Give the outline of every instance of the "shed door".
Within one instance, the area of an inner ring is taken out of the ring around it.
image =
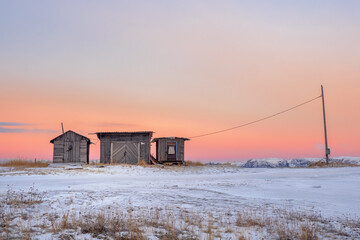
[[[137,142],[112,142],[111,145],[111,163],[123,163],[134,164],[138,163],[140,155],[140,144]]]
[[[74,150],[73,147],[73,143],[70,141],[65,141],[64,148],[64,161],[65,163],[69,162],[73,162],[73,154]]]
[[[168,142],[167,145],[167,160],[170,161],[176,161],[176,142]]]

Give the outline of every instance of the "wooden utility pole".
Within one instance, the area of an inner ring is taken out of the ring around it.
[[[65,137],[63,137],[63,149],[65,149]],[[62,133],[63,135],[64,133],[64,129],[63,124],[61,121]],[[65,154],[67,154],[66,150],[65,152],[64,150],[63,161],[64,163],[65,161],[64,162],[65,159]]]
[[[325,150],[326,160],[326,164],[328,164],[329,160],[330,149],[328,147],[327,136],[326,119],[325,111],[325,107],[324,94],[323,87],[321,84],[321,94],[322,98],[323,114],[324,127],[325,143]]]

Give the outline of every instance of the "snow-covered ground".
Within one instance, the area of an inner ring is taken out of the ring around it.
[[[36,221],[45,221],[42,217],[46,213],[53,213],[61,216],[67,211],[93,211],[109,209],[140,209],[144,210],[155,209],[171,209],[175,215],[185,211],[198,214],[205,219],[211,213],[214,218],[221,215],[224,222],[228,213],[230,219],[234,220],[232,215],[243,209],[251,209],[257,211],[270,211],[274,209],[310,215],[314,214],[335,224],[335,228],[343,226],[349,219],[357,224],[360,214],[360,167],[328,168],[242,168],[235,166],[218,166],[186,167],[171,167],[163,168],[132,166],[108,166],[101,168],[94,166],[87,166],[82,169],[67,170],[63,169],[48,168],[17,171],[9,168],[0,168],[0,198],[3,203],[13,194],[32,191],[41,196],[41,203],[32,206],[28,211],[32,212],[37,216]],[[269,231],[262,231],[251,229],[241,231],[246,238],[270,238]],[[354,239],[360,237],[359,226],[344,230],[342,238]],[[44,230],[31,233],[43,239],[50,239],[57,236]],[[228,239],[238,239],[238,230],[220,235]],[[9,206],[4,203],[0,211],[8,211]],[[148,238],[156,239],[155,234],[148,234]],[[2,236],[4,237],[4,225]]]

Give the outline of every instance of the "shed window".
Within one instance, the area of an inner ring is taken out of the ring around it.
[[[175,154],[175,146],[169,146],[168,150],[168,154]]]

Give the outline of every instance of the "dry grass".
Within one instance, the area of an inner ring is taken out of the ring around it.
[[[322,161],[318,161],[316,162],[311,162],[308,167],[311,168],[322,168],[339,167],[360,167],[360,165],[350,164],[351,163],[335,162],[331,162],[327,164],[326,162]]]
[[[304,240],[316,240],[318,239],[318,235],[317,233],[319,229],[318,228],[316,224],[313,224],[306,222],[302,224],[300,228],[301,229],[299,239]]]
[[[138,219],[133,218],[131,214],[126,215],[122,212],[100,211],[95,212],[88,212],[84,214],[73,212],[65,212],[61,218],[52,222],[52,225],[56,226],[52,228],[54,233],[65,232],[70,229],[75,230],[80,229],[81,233],[87,234],[91,234],[95,238],[118,239],[128,239],[141,240],[145,239],[143,232],[140,228],[141,222],[138,221]]]
[[[7,162],[1,163],[0,164],[1,167],[7,167],[24,168],[41,168],[48,167],[49,163],[47,162],[36,162],[32,160],[12,160]]]
[[[14,206],[18,207],[18,206],[22,207],[24,205],[31,205],[38,204],[43,202],[43,195],[33,186],[31,187],[30,187],[28,191],[22,191],[24,190],[19,191],[15,191],[9,188],[8,189],[6,193],[4,201],[7,205]]]
[[[136,165],[144,167],[148,166],[148,164],[143,160],[141,161],[139,161]]]
[[[302,221],[286,219],[282,218],[286,215],[272,215],[261,213],[257,213],[256,210],[246,211],[241,211],[241,216],[239,220],[239,214],[235,221],[227,218],[216,218],[210,213],[201,217],[195,212],[188,212],[185,214],[179,215],[172,211],[166,210],[154,209],[149,211],[137,209],[131,207],[122,211],[109,209],[95,210],[90,210],[79,212],[75,209],[66,211],[59,216],[51,213],[47,213],[40,215],[51,223],[43,226],[43,228],[46,232],[51,232],[54,238],[65,239],[77,239],[76,234],[90,234],[93,238],[106,239],[133,239],[138,240],[149,239],[149,234],[154,236],[159,239],[167,240],[186,239],[232,239],[236,236],[241,240],[247,239],[244,234],[246,231],[267,232],[264,239],[281,239],[316,240],[321,238],[321,231],[329,233],[330,231],[325,228],[320,228],[317,222]],[[8,214],[1,217],[2,223],[0,226],[0,237],[15,239],[20,238],[24,239],[37,234],[34,229],[34,224],[31,218],[27,219],[19,226],[10,223],[15,219]],[[185,224],[186,219],[195,219],[200,218],[203,224],[196,223],[196,221]],[[339,236],[338,232],[332,232],[333,236]],[[16,215],[17,212],[11,212]],[[342,239],[345,235],[341,235]]]
[[[187,167],[188,166],[204,166],[205,164],[201,162],[197,161],[185,161]]]
[[[316,213],[308,214],[272,208],[264,209],[247,207],[232,209],[227,212],[212,210],[197,212],[185,209],[178,210],[170,207],[156,208],[140,208],[129,206],[119,209],[110,207],[95,209],[91,207],[80,208],[71,206],[73,203],[72,196],[67,209],[54,207],[54,202],[43,201],[44,194],[32,187],[26,191],[18,191],[8,190],[5,197],[0,198],[0,239],[31,239],[45,232],[52,234],[51,238],[58,239],[77,239],[80,234],[90,234],[93,238],[104,239],[130,239],[139,240],[153,238],[166,240],[187,239],[237,239],[241,240],[250,239],[248,235],[255,236],[250,233],[259,233],[263,239],[282,239],[315,240],[324,238],[347,239],[355,239],[360,226],[359,219],[348,218],[342,222],[337,223],[348,228],[346,232],[340,231],[331,223]]]

